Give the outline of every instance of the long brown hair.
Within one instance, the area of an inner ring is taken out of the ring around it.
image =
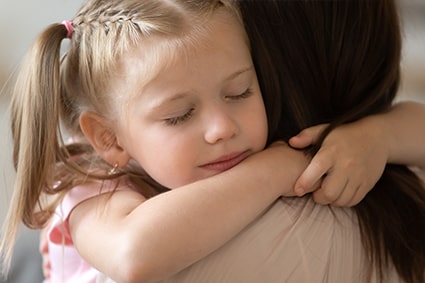
[[[330,123],[321,140],[333,129],[339,125],[359,119],[368,115],[385,111],[392,105],[398,88],[400,76],[401,37],[396,3],[390,0],[356,1],[352,0],[324,1],[240,1],[241,12],[250,41],[254,61],[269,117],[270,141],[279,138],[287,139],[306,127],[321,123]],[[385,282],[386,271],[392,264],[402,279],[410,283],[425,283],[425,188],[420,179],[405,166],[388,164],[381,178],[364,200],[354,208],[359,220],[363,244],[382,281]],[[314,154],[320,146],[320,142],[308,151]]]

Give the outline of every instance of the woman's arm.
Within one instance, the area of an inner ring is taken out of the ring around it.
[[[313,190],[313,185],[323,178],[322,186],[312,194],[315,201],[322,204],[330,204],[340,206],[351,206],[359,203],[380,178],[385,167],[386,163],[394,163],[425,168],[425,105],[414,102],[399,102],[390,111],[381,114],[369,116],[356,122],[338,127],[329,134],[324,141],[319,151],[313,158],[310,164],[297,181],[295,187],[295,192],[300,195]],[[297,148],[303,148],[315,143],[325,125],[308,128],[290,140],[290,144]]]
[[[152,282],[168,277],[207,255],[225,243],[258,216],[282,194],[291,191],[297,177],[305,168],[308,162],[304,154],[281,144],[265,150],[248,158],[238,165],[227,171],[210,178],[193,183],[146,200],[138,193],[126,191],[117,191],[110,197],[106,195],[86,200],[75,208],[70,217],[70,227],[74,243],[82,256],[96,268],[118,282]]]

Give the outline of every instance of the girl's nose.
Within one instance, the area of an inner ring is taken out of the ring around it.
[[[206,120],[206,130],[204,135],[206,143],[212,144],[230,139],[237,135],[239,130],[238,126],[236,122],[230,114],[223,111],[214,111]]]

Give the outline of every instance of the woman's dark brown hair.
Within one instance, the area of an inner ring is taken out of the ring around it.
[[[396,4],[393,0],[351,0],[245,1],[240,2],[241,12],[250,41],[254,61],[269,116],[269,141],[279,138],[287,139],[306,127],[321,123],[330,123],[329,127],[322,135],[321,142],[330,131],[339,125],[359,119],[368,115],[385,111],[392,105],[398,88],[400,76],[401,36]],[[425,283],[425,188],[420,179],[405,166],[388,164],[381,178],[364,200],[354,208],[358,216],[363,244],[371,261],[379,271],[380,278],[384,283],[387,268],[393,265],[403,280],[410,283]],[[320,142],[308,152],[314,154],[320,146]]]

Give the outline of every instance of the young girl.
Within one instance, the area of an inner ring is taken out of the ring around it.
[[[217,249],[257,217],[281,195],[291,195],[294,181],[308,163],[305,155],[279,143],[263,151],[264,147],[272,141],[264,105],[243,27],[237,18],[237,10],[232,4],[221,1],[88,1],[71,22],[51,26],[40,36],[16,87],[13,105],[14,154],[17,171],[17,182],[8,224],[1,250],[9,250],[20,220],[30,227],[39,228],[46,224],[56,207],[48,237],[52,263],[51,282],[93,282],[101,271],[118,282],[151,282],[170,276]],[[61,65],[59,56],[60,44],[64,37],[71,37],[71,46]],[[75,140],[65,148],[60,126],[65,128]],[[385,151],[377,162],[383,168],[385,161],[394,152]]]

